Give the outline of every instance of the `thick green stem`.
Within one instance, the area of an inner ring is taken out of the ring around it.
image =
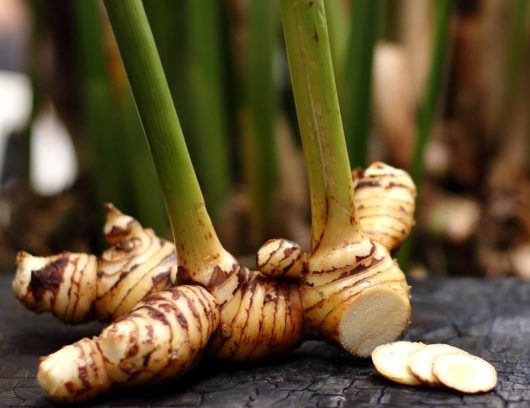
[[[189,139],[190,150],[196,163],[198,175],[207,201],[210,212],[215,220],[229,196],[231,185],[229,166],[227,127],[223,84],[224,77],[222,60],[221,3],[208,0],[192,0],[187,3],[188,16],[187,23],[189,27],[189,85],[192,121],[191,126],[193,137]]]
[[[341,105],[350,161],[354,167],[367,165],[368,145],[371,117],[371,103],[373,51],[380,26],[380,18],[381,0],[354,0],[352,4],[352,11],[349,37],[345,59],[344,69],[341,80],[343,86],[341,98]]]
[[[276,115],[275,108],[277,104],[273,71],[274,55],[276,50],[279,18],[277,0],[253,0],[250,5],[249,24],[249,35],[247,51],[246,100],[249,110],[248,149],[252,159],[247,161],[249,166],[250,191],[255,212],[254,221],[254,241],[263,240],[266,227],[268,222],[278,178],[275,131]]]
[[[338,245],[346,239],[343,234],[350,227],[352,232],[358,233],[353,204],[353,185],[340,113],[332,63],[323,0],[282,0],[282,17],[289,64],[305,158],[308,169],[311,196],[312,218],[312,249],[322,246]]]
[[[180,262],[190,267],[199,267],[208,259],[220,252],[222,248],[205,207],[204,200],[189,155],[156,47],[141,0],[104,0],[124,64],[142,123],[155,163],[170,220]]]

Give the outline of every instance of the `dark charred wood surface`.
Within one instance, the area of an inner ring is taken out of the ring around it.
[[[400,386],[387,381],[375,374],[370,361],[351,358],[347,353],[320,342],[307,342],[294,353],[278,361],[251,367],[209,361],[205,361],[193,372],[164,386],[139,388],[132,390],[117,390],[86,406],[101,407],[293,407],[449,407],[460,406],[483,407],[530,407],[530,284],[512,280],[431,279],[421,282],[413,282],[413,321],[405,338],[431,343],[442,342],[461,347],[492,362],[498,370],[499,382],[495,391],[483,395],[467,396],[446,390]],[[11,293],[9,277],[0,275],[0,407],[44,407],[53,406],[42,394],[35,377],[38,358],[82,337],[94,335],[102,328],[97,323],[74,327],[64,325],[47,315],[36,315],[24,309]]]

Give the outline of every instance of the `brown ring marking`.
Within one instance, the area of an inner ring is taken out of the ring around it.
[[[341,300],[341,304],[348,303],[352,298],[357,297],[365,290],[369,288],[364,288],[350,294],[350,296],[345,299]],[[331,313],[333,313],[334,309],[332,309],[321,319],[319,324],[317,326],[319,330],[322,329],[322,326]],[[379,282],[375,285],[368,287],[371,288],[378,286],[387,281],[383,281]],[[389,268],[385,270],[377,273],[371,276],[375,276],[381,273],[388,271],[390,268]],[[343,290],[341,290],[333,295],[333,297],[337,297],[339,293],[343,292]],[[350,288],[357,285],[351,285],[353,286],[349,286],[349,289]],[[359,283],[361,282],[363,281],[359,281]],[[362,279],[365,280],[367,279]]]
[[[130,294],[144,279],[148,275],[157,267],[160,265],[160,262],[155,266],[147,269],[147,270],[141,277],[137,278],[135,283],[128,289],[126,293],[122,295],[122,299],[112,311],[108,311],[113,315],[114,315],[121,305],[126,301]],[[123,273],[115,284],[107,293],[106,296],[111,292],[118,289],[119,285],[124,277],[127,276],[140,266],[142,266],[138,264],[136,264],[133,269],[127,272],[125,276],[122,277]],[[155,256],[160,252],[160,248],[152,255]]]
[[[254,300],[254,295],[256,291],[256,287],[258,286],[259,277],[256,277],[253,283],[251,288],[247,288],[251,293],[250,300],[247,311],[246,316],[247,314],[244,324],[241,329],[240,339],[236,343],[237,345],[233,353],[234,356],[239,350],[241,345],[241,340],[244,338],[247,326],[249,321],[251,317],[252,308]]]
[[[388,268],[383,270],[377,271],[373,271],[370,274],[370,270],[367,270],[368,275],[361,279],[356,281],[350,285],[344,287],[338,291],[333,294],[334,297],[368,280],[373,278],[381,273],[386,272],[395,266],[393,264]],[[304,313],[309,312],[316,308],[320,308],[324,302],[325,302],[330,298],[321,299],[321,300],[312,306],[308,308],[304,308]],[[320,287],[325,285],[320,285],[312,289],[315,290]],[[324,284],[326,285],[336,283],[335,281]]]

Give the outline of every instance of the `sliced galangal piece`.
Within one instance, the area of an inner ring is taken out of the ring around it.
[[[495,368],[488,362],[476,356],[462,353],[452,353],[450,354],[441,354],[434,359],[433,372],[437,379],[444,385],[449,388],[465,393],[473,394],[490,391],[495,388],[497,381],[497,374]]]
[[[425,347],[425,344],[418,342],[399,341],[391,343],[385,344],[378,347],[372,352],[372,360],[377,371],[383,376],[393,381],[407,385],[418,385],[423,384],[411,372],[408,365],[409,356],[413,353]]]
[[[467,354],[465,351],[453,346],[445,344],[430,344],[412,353],[409,358],[408,365],[412,373],[419,381],[432,386],[439,386],[441,385],[437,378],[433,374],[432,370],[434,359],[439,355],[451,353],[458,353]]]

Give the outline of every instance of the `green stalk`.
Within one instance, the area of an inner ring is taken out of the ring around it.
[[[276,50],[278,21],[278,0],[253,0],[250,4],[249,27],[249,35],[247,51],[247,79],[246,100],[249,110],[248,149],[252,160],[247,160],[248,165],[251,197],[255,214],[253,222],[253,237],[255,242],[263,240],[265,227],[270,218],[270,214],[278,178],[275,131],[277,98],[273,74],[274,56]]]
[[[431,59],[430,67],[425,88],[425,92],[419,113],[417,124],[417,138],[411,168],[411,176],[416,185],[418,194],[417,201],[419,201],[423,176],[423,167],[424,151],[431,134],[434,122],[440,95],[447,43],[449,25],[452,6],[452,0],[438,0],[436,3],[436,16],[434,41]],[[406,270],[408,270],[415,234],[413,231],[411,235],[403,245],[398,254],[398,260],[401,266]]]
[[[312,251],[320,246],[325,247],[343,244],[346,238],[343,234],[357,233],[353,203],[353,189],[351,172],[340,114],[339,105],[331,57],[323,0],[282,0],[282,18],[288,58],[297,111],[298,119],[310,184],[312,217]]]
[[[380,25],[380,18],[381,0],[353,0],[349,37],[342,79],[343,88],[341,100],[341,107],[344,117],[344,127],[346,135],[350,160],[353,166],[367,167],[368,141],[371,119],[371,107],[372,72],[373,52]]]
[[[78,32],[80,59],[80,69],[82,76],[83,107],[84,113],[83,117],[92,149],[91,153],[94,181],[100,201],[111,202],[124,210],[128,210],[125,169],[125,158],[121,146],[123,142],[119,137],[120,133],[113,107],[115,101],[112,97],[104,55],[102,32],[98,3],[93,1],[75,0],[74,5]]]
[[[189,67],[189,80],[193,138],[189,139],[191,153],[197,165],[197,172],[208,203],[210,212],[215,220],[229,196],[231,183],[228,154],[228,143],[224,92],[223,85],[224,75],[222,65],[221,3],[208,0],[193,0],[188,3],[189,45],[190,56]]]
[[[204,200],[189,156],[184,138],[149,25],[141,0],[105,0],[105,4],[124,64],[142,123],[155,163],[179,256],[179,261],[192,268],[203,264],[205,260],[219,253],[222,249],[205,206]]]

